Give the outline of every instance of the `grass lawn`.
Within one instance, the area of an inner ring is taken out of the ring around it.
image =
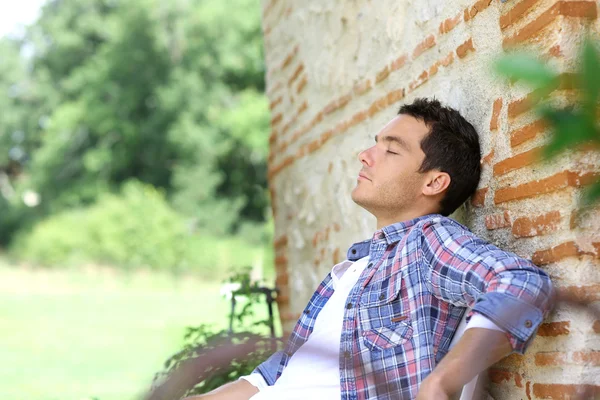
[[[110,270],[92,269],[85,271],[58,271],[18,269],[0,266],[0,400],[81,400],[85,399],[114,400],[136,399],[149,385],[155,372],[161,369],[163,362],[181,346],[185,326],[211,323],[217,328],[226,328],[229,303],[219,293],[220,283],[212,283],[190,278],[174,278],[168,275],[153,273],[139,273],[128,275]],[[266,306],[256,310],[259,318],[266,318]]]

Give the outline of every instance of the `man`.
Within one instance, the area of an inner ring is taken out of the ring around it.
[[[481,371],[513,352],[523,353],[550,308],[552,287],[549,277],[530,262],[498,248],[477,237],[465,227],[447,217],[474,193],[480,178],[480,147],[476,130],[457,111],[443,106],[436,100],[418,99],[414,103],[402,106],[397,116],[377,134],[374,145],[358,154],[362,167],[351,199],[377,218],[377,229],[371,239],[353,245],[348,252],[348,260],[336,265],[314,293],[291,335],[284,352],[277,352],[248,376],[194,399],[247,399],[260,400],[283,399],[447,399]],[[466,308],[471,308],[467,330],[450,352],[449,345]]]

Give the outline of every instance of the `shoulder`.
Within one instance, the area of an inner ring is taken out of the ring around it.
[[[443,241],[449,238],[464,237],[476,238],[475,234],[470,231],[469,228],[461,224],[455,220],[444,216],[438,215],[431,218],[419,222],[418,226],[416,226],[418,233],[422,234],[425,238],[431,238],[436,237]]]

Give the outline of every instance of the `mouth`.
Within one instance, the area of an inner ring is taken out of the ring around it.
[[[371,181],[371,179],[370,179],[362,172],[360,172],[358,176],[358,180],[366,180]]]

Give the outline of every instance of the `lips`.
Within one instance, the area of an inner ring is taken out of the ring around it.
[[[358,176],[360,177],[358,178],[362,178],[370,181],[372,180],[363,172],[360,172]]]

